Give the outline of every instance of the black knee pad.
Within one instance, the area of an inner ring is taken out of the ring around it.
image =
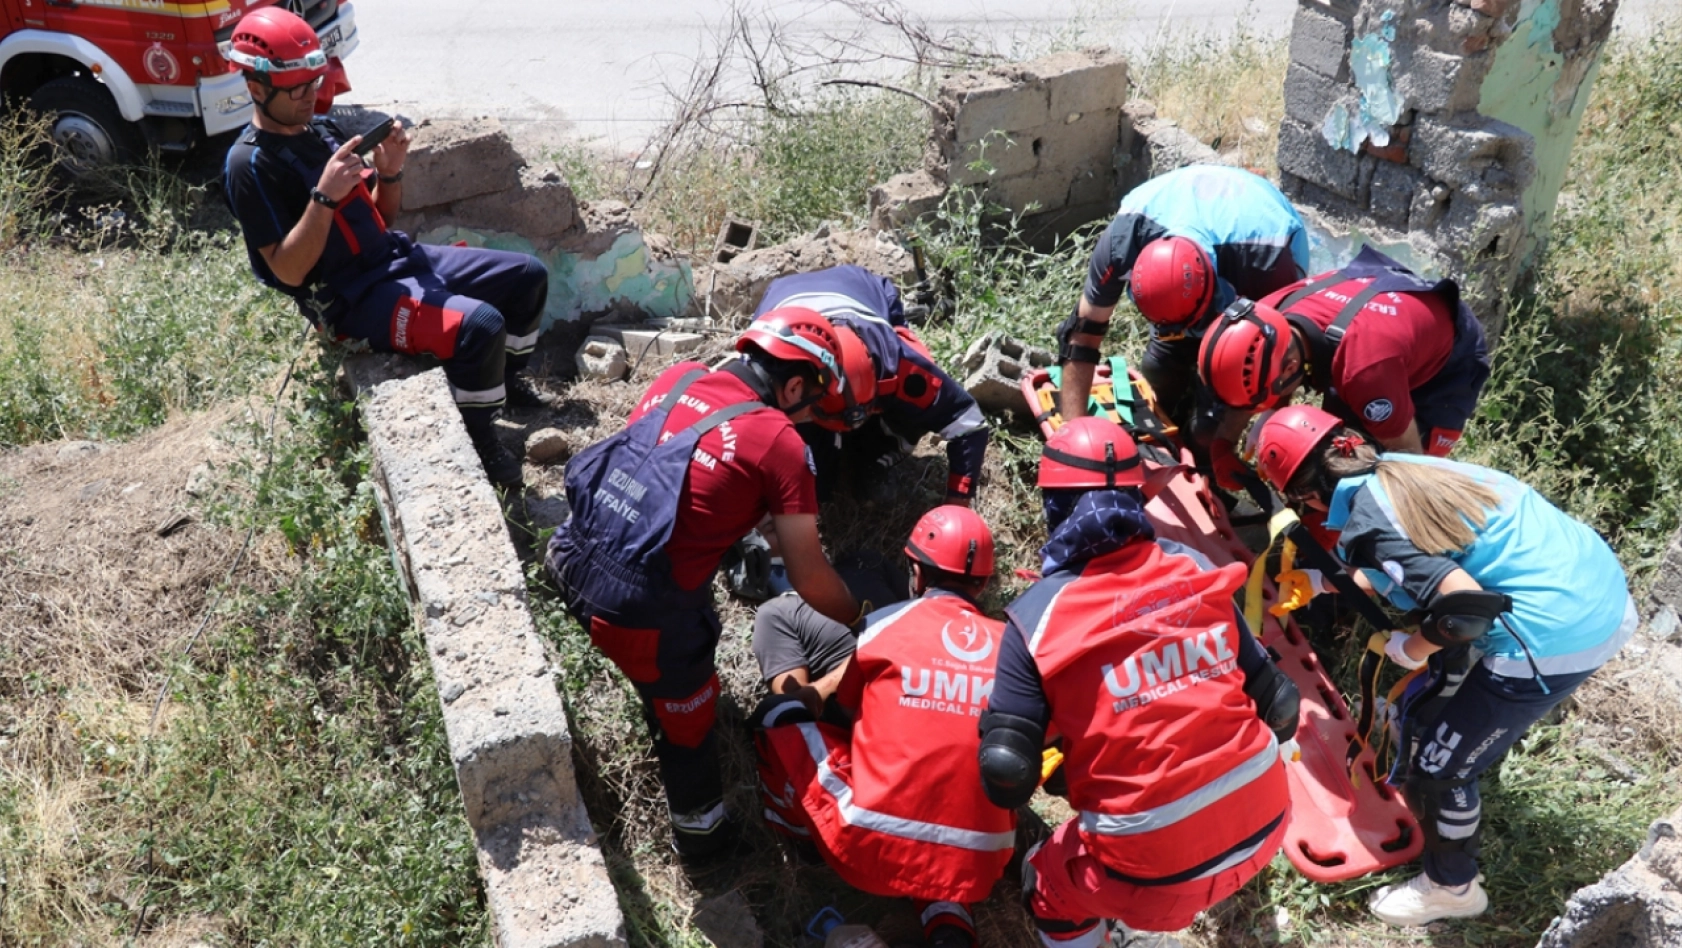
[[[1440,808],[1437,797],[1440,792],[1461,785],[1462,781],[1423,778],[1415,769],[1404,783],[1404,795],[1410,808],[1418,819],[1424,838],[1425,852],[1439,855],[1461,853],[1475,860],[1481,855],[1481,821],[1471,834],[1463,838],[1453,839],[1442,837],[1439,826]]]
[[[503,367],[503,353],[506,337],[506,327],[503,314],[491,304],[483,303],[465,316],[457,333],[455,354],[448,360],[451,365],[477,368],[479,377],[472,380],[476,384],[460,386],[472,388],[487,388],[501,382]]]

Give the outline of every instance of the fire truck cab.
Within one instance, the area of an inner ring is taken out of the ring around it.
[[[24,105],[52,119],[51,135],[72,172],[139,156],[147,148],[181,152],[208,138],[237,129],[249,121],[252,105],[241,76],[231,72],[223,54],[238,20],[248,11],[280,2],[306,19],[317,32],[328,55],[336,60],[352,53],[358,44],[353,4],[333,0],[0,0],[0,95],[8,108]]]

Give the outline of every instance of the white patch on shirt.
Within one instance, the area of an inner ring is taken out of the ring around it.
[[[1385,560],[1382,564],[1383,572],[1394,582],[1399,585],[1403,583],[1405,574],[1402,565],[1393,560]]]
[[[1372,423],[1381,423],[1391,417],[1394,411],[1394,405],[1387,399],[1376,399],[1367,403],[1362,412],[1363,416]]]

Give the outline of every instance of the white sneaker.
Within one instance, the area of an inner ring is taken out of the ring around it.
[[[1469,917],[1481,914],[1488,908],[1488,895],[1481,885],[1481,875],[1463,887],[1439,886],[1422,873],[1405,883],[1383,887],[1376,892],[1369,902],[1369,907],[1381,920],[1396,926],[1422,926],[1439,919]]]

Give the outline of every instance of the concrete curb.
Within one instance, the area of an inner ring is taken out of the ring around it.
[[[625,922],[574,779],[569,728],[546,650],[528,610],[522,570],[506,533],[501,508],[482,471],[439,368],[417,374],[407,360],[356,356],[346,362],[373,452],[376,477],[395,549],[417,598],[416,617],[423,630],[466,816],[476,838],[480,870],[494,924],[496,944],[505,948],[624,948]]]

